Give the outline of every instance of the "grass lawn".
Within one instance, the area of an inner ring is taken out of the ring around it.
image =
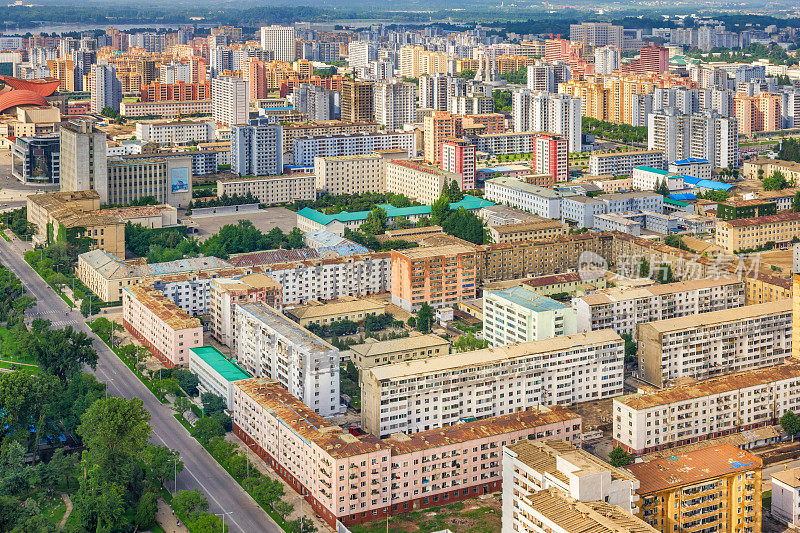
[[[350,526],[351,533],[385,533],[387,529],[391,533],[409,533],[413,532],[426,533],[448,529],[456,533],[493,533],[500,530],[501,520],[499,502],[491,499],[491,504],[481,500],[467,500],[463,502],[456,502],[446,506],[415,511],[394,516],[389,519],[388,526],[384,520],[379,520],[370,524],[354,525]]]
[[[63,517],[66,511],[66,506],[60,496],[56,494],[52,496],[42,493],[36,498],[43,516],[51,523],[55,526],[57,526]]]
[[[19,356],[19,347],[18,343],[9,330],[5,327],[0,327],[0,360],[9,362],[30,364],[31,365],[36,366],[36,361],[29,358],[24,358]]]

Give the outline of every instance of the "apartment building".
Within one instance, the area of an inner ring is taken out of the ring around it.
[[[385,163],[385,191],[400,194],[424,204],[431,205],[438,200],[444,187],[448,186],[454,181],[458,184],[462,184],[462,175],[453,173],[443,170],[439,167],[418,161],[392,160]]]
[[[384,150],[403,150],[409,158],[416,156],[416,140],[414,132],[377,132],[375,133],[358,133],[338,135],[328,135],[308,137],[296,137],[293,142],[293,165],[298,166],[313,166],[317,157],[325,157],[370,154]]]
[[[231,130],[231,171],[240,176],[255,176],[278,175],[283,174],[283,143],[282,126],[278,124],[268,124],[250,125],[246,123],[232,125]]]
[[[596,289],[602,289],[606,288],[606,278],[602,276],[586,279],[582,279],[580,272],[568,272],[561,274],[555,274],[507,281],[484,283],[483,286],[484,290],[501,290],[511,287],[524,285],[527,290],[545,296],[549,296],[557,294],[575,294],[584,286],[590,286]]]
[[[442,144],[441,162],[440,168],[445,171],[460,175],[459,187],[463,190],[471,190],[476,188],[476,183],[475,179],[476,167],[475,147],[468,139],[447,139]]]
[[[520,89],[513,96],[512,107],[514,130],[518,132],[547,132],[567,138],[567,150],[571,152],[582,152],[582,130],[581,100],[568,94]]]
[[[212,256],[184,259],[162,263],[142,264],[139,260],[124,261],[115,255],[99,248],[79,255],[76,271],[78,278],[90,290],[104,302],[113,302],[121,300],[124,288],[138,285],[146,279],[154,279],[160,276],[167,276],[198,272],[218,273],[232,270],[232,264]]]
[[[598,153],[592,152],[589,161],[589,174],[594,176],[607,175],[619,176],[620,175],[630,175],[635,167],[644,166],[659,169],[663,169],[665,165],[664,154],[661,150],[638,150],[618,153]]]
[[[677,454],[673,456],[629,465],[626,469],[641,482],[637,492],[642,502],[638,517],[663,533],[678,531],[739,531],[743,533],[756,533],[761,531],[762,477],[762,459],[731,444],[725,443]]]
[[[144,345],[167,367],[188,365],[189,349],[203,346],[203,328],[199,319],[189,315],[157,289],[137,286],[123,288],[122,306],[123,310],[123,326]]]
[[[296,490],[302,494],[315,512],[330,525],[368,522],[416,509],[432,507],[501,490],[501,468],[500,455],[502,447],[525,439],[560,438],[571,442],[580,436],[581,416],[560,408],[530,410],[494,418],[488,421],[475,421],[412,435],[396,434],[384,439],[371,435],[354,436],[334,426],[272,381],[261,379],[250,379],[234,383],[234,433]]]
[[[249,117],[249,97],[248,80],[232,76],[219,76],[212,79],[212,118],[216,123],[229,126],[247,124]]]
[[[391,251],[391,287],[392,303],[414,313],[426,301],[432,308],[448,307],[463,299],[476,298],[476,253],[474,248],[459,244],[434,246]]]
[[[663,152],[667,161],[689,158],[707,159],[713,167],[734,168],[739,167],[739,144],[738,140],[739,128],[737,119],[722,116],[711,109],[692,114],[683,114],[673,107],[668,107],[648,115],[648,150],[659,150]]]
[[[193,160],[191,156],[180,154],[160,154],[155,156],[143,154],[140,155],[117,156],[108,159],[105,178],[107,187],[105,198],[101,192],[101,202],[112,204],[125,205],[145,197],[152,196],[159,202],[179,207],[186,207],[192,199]]]
[[[374,92],[373,83],[369,81],[360,81],[345,79],[342,81],[340,106],[341,106],[341,120],[351,122],[371,122],[375,120],[374,115]]]
[[[788,410],[796,412],[800,406],[800,363],[790,362],[781,365],[721,376],[707,380],[687,383],[664,389],[642,389],[637,393],[615,398],[613,402],[613,442],[633,454],[640,455],[764,426],[777,424],[780,417]]]
[[[574,444],[560,439],[538,441],[521,441],[503,448],[503,492],[502,533],[531,531],[526,511],[531,512],[525,501],[532,495],[541,491],[556,491],[565,496],[584,503],[603,502],[616,507],[627,513],[634,513],[638,511],[639,498],[636,492],[640,485],[639,480],[625,470],[613,467],[584,450],[576,448]]]
[[[71,192],[91,190],[96,190],[100,196],[101,202],[108,203],[107,174],[107,150],[106,134],[87,121],[72,121],[61,124],[59,129],[60,139],[60,191],[65,192]]]
[[[357,133],[376,133],[380,131],[379,126],[375,121],[353,123],[340,120],[326,120],[324,121],[319,121],[296,123],[292,123],[284,125],[282,130],[283,136],[283,146],[293,146],[294,139],[298,137],[310,137],[328,135],[336,136]]]
[[[505,129],[505,115],[498,113],[471,115],[466,116],[454,115],[446,111],[435,111],[431,115],[423,117],[424,160],[429,163],[436,164],[440,162],[441,154],[441,144],[445,139],[460,138],[467,132],[487,134],[503,133]]]
[[[364,343],[349,347],[352,353],[352,361],[358,369],[364,370],[375,366],[398,363],[409,360],[436,357],[450,353],[450,344],[446,339],[433,334],[419,334],[404,338],[381,341],[370,338],[365,339]]]
[[[575,311],[568,305],[528,290],[526,285],[497,290],[485,290],[483,297],[483,333],[490,346],[501,346],[513,343],[528,342],[577,333]]]
[[[136,102],[123,100],[120,104],[120,114],[126,117],[145,117],[149,116],[178,117],[196,114],[211,114],[213,110],[212,99],[204,99],[202,100],[181,100],[149,102]]]
[[[412,433],[454,425],[464,418],[473,417],[479,419],[523,411],[537,406],[564,405],[612,397],[623,393],[622,371],[624,355],[624,342],[614,331],[605,330],[441,356],[429,359],[413,360],[400,364],[373,367],[361,373],[362,409],[361,416],[362,426],[371,433],[383,437],[399,432]]]
[[[775,94],[768,92],[762,92],[752,96],[738,92],[733,96],[735,116],[739,124],[739,133],[750,136],[755,132],[770,131],[776,131],[782,129],[781,102],[782,98],[780,94]]]
[[[623,288],[619,287],[604,289],[572,300],[572,306],[577,314],[577,331],[589,331],[601,329],[612,329],[621,334],[635,334],[637,324],[737,308],[745,305],[745,282],[739,278],[733,276],[716,277],[634,288]]]
[[[386,160],[380,154],[353,155],[324,157],[315,157],[314,164],[315,188],[326,193],[335,195],[348,194],[361,194],[367,192],[385,192],[385,168]]]
[[[786,161],[777,159],[761,158],[754,158],[743,163],[742,170],[742,174],[749,179],[758,179],[771,176],[776,170],[783,174],[787,181],[794,181],[800,184],[800,163],[792,161]]]
[[[583,502],[564,495],[559,489],[545,489],[526,496],[515,497],[513,514],[507,519],[504,511],[503,516],[503,533],[521,532],[526,533],[574,533],[578,531],[588,530],[598,533],[654,533],[658,531],[636,517],[618,507],[602,501]]]
[[[792,337],[792,319],[791,300],[787,300],[758,304],[647,323],[636,324],[636,337],[639,342],[639,378],[658,387],[664,387],[685,376],[700,379],[778,364],[791,355]]]
[[[493,243],[501,243],[532,240],[541,240],[554,238],[554,237],[567,234],[568,227],[559,221],[547,219],[540,219],[538,220],[490,226],[489,230]]]
[[[255,178],[255,177],[230,178],[217,180],[217,196],[225,194],[229,196],[236,195],[245,196],[250,192],[261,204],[272,205],[286,204],[299,200],[313,200],[317,197],[314,184],[315,176],[311,174],[298,173]]]
[[[279,312],[282,308],[282,286],[264,273],[254,273],[235,277],[217,278],[211,280],[210,289],[210,329],[212,337],[225,346],[235,347],[237,337],[235,317],[235,306],[247,303],[263,303]]]
[[[605,214],[607,211],[606,204],[603,199],[579,195],[572,196],[561,198],[560,213],[561,220],[578,228],[592,228],[596,226],[594,221],[596,217]]]
[[[501,177],[485,180],[485,198],[499,204],[505,204],[515,208],[524,210],[548,219],[561,219],[561,199],[570,196],[575,196],[574,192],[558,192],[554,190],[534,185],[512,178]]]
[[[578,269],[581,255],[590,251],[602,258],[611,258],[613,241],[617,236],[595,232],[588,232],[582,234],[561,236],[544,241],[522,241],[507,243],[485,245],[477,247],[478,279],[484,282],[508,280],[531,276],[540,276],[554,273],[564,273]]]
[[[772,201],[757,199],[751,199],[749,200],[729,200],[717,203],[717,218],[724,220],[731,220],[745,218],[752,218],[777,214],[777,203]]]
[[[349,297],[327,302],[312,302],[286,310],[286,314],[305,328],[313,324],[324,327],[344,320],[361,323],[369,316],[375,316],[383,314],[386,309],[386,303],[372,298],[362,298],[358,299]]]
[[[416,114],[416,96],[417,84],[399,81],[395,80],[373,84],[374,92],[373,96],[374,120],[385,127],[387,131],[401,130],[405,124],[417,123]]]
[[[800,213],[785,211],[772,215],[732,220],[717,220],[716,225],[715,243],[728,253],[732,253],[744,250],[758,250],[771,245],[779,247],[787,247],[795,237],[800,237]]]
[[[291,394],[322,416],[332,416],[341,413],[339,394],[339,375],[340,363],[339,350],[274,309],[262,303],[237,304],[234,308],[234,319],[236,323],[236,361],[245,370],[255,377],[275,380]]]
[[[283,288],[282,300],[284,305],[294,305],[316,300],[329,300],[346,296],[366,296],[373,294],[389,292],[391,287],[392,266],[391,253],[373,253],[364,255],[357,255],[327,259],[319,259],[273,264],[262,268],[263,273],[278,282]]]
[[[214,126],[212,122],[136,122],[135,131],[136,138],[141,140],[158,144],[162,146],[168,146],[183,145],[194,142],[212,142],[214,139]]]

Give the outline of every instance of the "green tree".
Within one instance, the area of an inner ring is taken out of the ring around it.
[[[317,529],[312,520],[306,516],[302,516],[297,519],[292,521],[288,523],[288,528],[291,533],[315,533]]]
[[[800,430],[800,418],[798,418],[792,410],[787,410],[784,414],[780,419],[780,424],[782,428],[787,434],[791,436],[793,442],[794,437]]]
[[[287,502],[281,500],[276,502],[273,506],[273,510],[284,520],[293,511],[294,507],[293,505]]]
[[[427,227],[431,225],[431,222],[429,217],[423,216],[418,219],[416,226],[418,228]]]
[[[455,203],[459,202],[464,198],[464,194],[459,185],[457,180],[452,180],[449,186],[448,193],[448,197],[450,202]]]
[[[656,275],[655,280],[659,283],[665,284],[668,283],[673,283],[675,280],[672,272],[671,265],[666,263],[662,263],[656,271]]]
[[[447,233],[468,241],[474,244],[483,244],[485,235],[483,222],[474,213],[463,208],[459,208],[458,210],[453,212],[446,218],[442,224],[443,231]]]
[[[173,499],[172,506],[176,513],[186,521],[190,523],[195,521],[208,512],[209,508],[208,502],[204,494],[197,488],[192,490],[182,490],[177,493]]]
[[[303,248],[305,245],[303,239],[303,233],[296,227],[291,230],[287,236],[287,243],[291,249],[296,249]]]
[[[201,395],[201,400],[204,410],[207,415],[222,411],[226,408],[225,399],[220,396],[210,392],[206,392]]]
[[[190,522],[190,530],[194,533],[217,533],[223,531],[222,526],[222,519],[220,516],[213,514],[205,514]],[[228,527],[226,523],[224,531],[228,531]]]
[[[636,342],[632,340],[632,335],[628,333],[624,333],[619,336],[624,340],[625,344],[624,348],[625,352],[625,361],[629,363],[634,363],[638,360],[636,359],[637,353],[637,346]]]
[[[615,446],[609,454],[609,461],[612,466],[617,467],[622,467],[630,464],[632,459],[629,453],[619,446]]]
[[[781,190],[787,187],[788,183],[785,177],[782,172],[776,170],[769,177],[762,179],[762,185],[765,190]]]
[[[423,333],[429,333],[431,329],[434,318],[432,309],[427,302],[423,302],[416,315],[416,325],[418,330]]]
[[[450,200],[447,194],[443,193],[431,207],[431,215],[430,219],[431,225],[441,225],[448,216],[450,209]]]
[[[387,225],[387,214],[384,208],[377,206],[370,211],[364,224],[361,225],[360,229],[365,233],[372,235],[379,235],[385,232]]]
[[[800,191],[799,191],[797,192],[796,192],[792,200],[792,211],[795,212],[800,212]]]
[[[642,258],[639,263],[639,278],[646,278],[650,277],[651,272],[650,271],[650,265],[648,259]]]
[[[186,369],[177,369],[172,372],[172,378],[177,379],[181,389],[191,396],[196,396],[198,392],[199,379],[197,375]]]
[[[225,432],[221,424],[217,419],[207,416],[198,420],[192,428],[191,431],[192,436],[202,444],[207,444],[214,436],[223,436]]]
[[[180,458],[180,453],[166,446],[150,444],[142,452],[141,457],[149,472],[154,478],[155,486],[160,487],[175,478],[175,473],[183,471],[184,465]]]
[[[155,519],[158,507],[158,493],[151,490],[149,490],[143,493],[136,506],[135,517],[136,524],[142,528],[145,528],[155,523]]]
[[[63,381],[81,372],[83,365],[87,365],[92,369],[96,368],[98,357],[96,352],[92,346],[92,341],[85,332],[74,331],[70,325],[62,330],[45,330],[36,335],[26,336],[26,341],[21,348],[25,355],[34,358],[45,371],[56,376]]]
[[[87,476],[81,478],[81,486],[75,498],[74,511],[84,529],[90,531],[118,531],[126,521],[125,512],[125,489],[121,484],[106,478],[100,465],[92,465]]]
[[[181,417],[183,417],[183,414],[190,409],[191,403],[189,399],[185,397],[181,396],[174,399],[172,410]]]

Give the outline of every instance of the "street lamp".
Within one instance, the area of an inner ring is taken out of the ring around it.
[[[224,533],[225,531],[225,515],[231,515],[234,513],[232,512],[226,512],[225,513],[224,508],[222,513],[214,513],[218,516],[222,516],[222,532]]]

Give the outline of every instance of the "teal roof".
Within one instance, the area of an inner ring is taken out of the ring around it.
[[[663,201],[666,204],[674,205],[680,207],[685,207],[689,205],[689,204],[684,202],[665,197]]]
[[[649,172],[656,173],[660,175],[664,175],[665,176],[670,175],[673,173],[659,169],[647,166],[640,166],[635,169],[636,170],[641,170]]]
[[[503,290],[496,290],[488,291],[520,306],[535,312],[555,311],[570,308],[571,306],[531,291],[522,287],[513,287]]]
[[[306,207],[297,212],[299,216],[302,216],[322,225],[327,225],[334,221],[346,222],[365,221],[370,211],[342,212],[336,214],[328,215],[313,209]],[[422,216],[430,215],[431,211],[431,206],[415,206],[398,208],[388,204],[377,205],[385,210],[388,218],[399,217]],[[470,195],[465,195],[463,199],[459,202],[450,204],[450,209],[455,210],[462,208],[469,210],[474,210],[495,205],[493,202]]]
[[[252,377],[237,365],[231,361],[224,357],[222,353],[213,346],[203,346],[198,348],[191,348],[190,350],[212,368],[216,372],[221,375],[224,379],[231,382],[249,378]]]

